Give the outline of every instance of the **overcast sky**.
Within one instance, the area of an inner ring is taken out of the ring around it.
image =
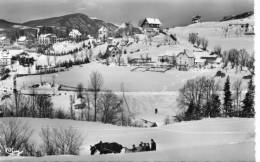
[[[253,10],[254,6],[254,0],[0,0],[0,19],[5,19],[14,22],[23,22],[35,19],[45,18],[73,13],[83,13],[91,17],[95,17],[113,23],[120,24],[123,22],[130,21],[135,24],[141,19],[145,17],[156,17],[160,19],[164,25],[169,26],[185,24],[190,23],[192,15],[201,15],[203,20],[220,20],[223,16],[240,13],[246,11]]]

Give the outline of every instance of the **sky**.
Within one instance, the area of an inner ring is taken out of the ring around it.
[[[82,13],[92,17],[98,18],[105,21],[120,24],[124,22],[133,22],[131,23],[136,24],[142,19],[146,17],[152,17],[159,18],[165,26],[175,26],[184,25],[190,23],[192,15],[201,15],[203,21],[212,21],[221,19],[223,16],[230,15],[252,10],[254,9],[254,0],[0,0],[0,19],[4,19],[13,22],[24,22],[37,19],[46,18],[74,13]]]

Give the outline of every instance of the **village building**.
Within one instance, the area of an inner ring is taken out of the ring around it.
[[[0,37],[0,46],[3,46],[1,47],[6,46],[10,46],[11,44],[11,40],[5,36],[3,35],[1,36]]]
[[[149,33],[154,32],[158,32],[160,27],[161,27],[162,23],[161,22],[158,18],[145,18],[141,25],[141,26],[144,30],[145,32]]]
[[[176,63],[176,55],[172,52],[174,51],[166,51],[166,52],[158,56],[158,62],[165,64],[175,65]]]
[[[48,45],[53,44],[57,42],[57,36],[54,34],[41,34],[38,39],[38,43],[41,45]]]
[[[176,57],[176,61],[177,67],[179,70],[189,70],[187,69],[195,65],[195,59],[194,55],[186,50],[183,50],[185,51],[179,53]]]
[[[21,45],[25,46],[27,42],[27,37],[26,36],[22,36],[17,39],[17,44],[20,45]]]
[[[98,39],[99,39],[103,42],[105,42],[108,36],[108,29],[106,27],[102,26],[98,31]]]
[[[0,52],[0,65],[1,67],[6,66],[4,67],[9,66],[11,65],[11,57],[8,50],[4,49]]]
[[[81,36],[82,34],[76,29],[71,29],[73,30],[69,33],[69,37],[75,39]]]
[[[108,45],[115,45],[119,42],[115,41],[117,40],[112,37],[108,37],[107,40]]]
[[[207,51],[196,51],[194,52],[193,53],[193,54],[195,58],[195,66],[197,67],[201,67],[207,65],[219,65],[221,63],[222,59],[217,55],[213,53],[211,53]]]
[[[107,49],[105,53],[105,56],[110,57],[115,57],[117,55],[122,54],[122,50],[116,45],[109,45],[108,44]]]
[[[198,16],[193,16],[192,19],[192,23],[200,23],[201,21],[201,16],[197,15]]]

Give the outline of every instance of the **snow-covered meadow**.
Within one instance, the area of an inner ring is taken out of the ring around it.
[[[68,161],[255,161],[254,148],[255,144],[254,119],[232,118],[225,119],[221,118],[211,119],[205,119],[198,121],[191,121],[172,124],[155,128],[140,128],[113,126],[113,125],[90,122],[52,119],[19,118],[23,122],[27,122],[30,127],[34,130],[31,140],[36,142],[34,144],[40,144],[41,140],[39,133],[42,127],[64,127],[66,128],[72,126],[80,131],[84,139],[82,147],[80,149],[80,156],[74,156],[67,155],[59,156],[46,156],[38,158],[28,157],[29,158],[24,157],[17,159],[12,159],[12,157],[4,157],[3,160],[22,161]],[[117,142],[123,145],[123,146],[131,148],[132,144],[139,144],[140,141],[149,142],[152,137],[157,142],[157,152],[128,153],[101,155],[97,154],[93,156],[90,155],[89,146],[98,143],[100,140],[110,142]],[[7,119],[1,118],[0,122]]]

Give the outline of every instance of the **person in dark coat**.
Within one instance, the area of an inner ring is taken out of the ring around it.
[[[154,140],[152,138],[151,140],[151,151],[156,151],[156,144]]]
[[[133,144],[132,152],[136,152],[137,150],[136,146],[134,145]]]
[[[141,148],[140,151],[143,151],[143,146],[144,148],[143,143],[144,142],[140,142],[139,147]]]
[[[146,151],[150,151],[150,146],[148,142],[146,145]]]

